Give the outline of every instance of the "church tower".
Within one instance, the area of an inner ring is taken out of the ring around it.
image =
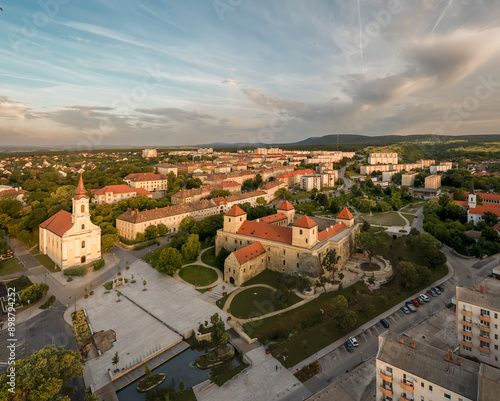
[[[468,196],[468,204],[469,208],[475,208],[477,204],[476,195],[474,191],[474,188],[472,183],[471,188],[471,189]]]
[[[76,232],[82,232],[89,231],[91,227],[89,205],[89,198],[85,189],[83,182],[82,175],[80,175],[79,183],[75,191],[75,195],[72,201],[73,206],[72,211],[72,221],[75,226],[76,224]]]

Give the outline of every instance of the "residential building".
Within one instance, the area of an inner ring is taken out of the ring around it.
[[[299,170],[293,171],[286,173],[281,174],[276,177],[279,180],[286,183],[289,186],[293,185],[300,184],[301,180],[302,177],[306,175],[315,175],[315,171],[311,169],[306,169],[304,170]]]
[[[163,174],[147,173],[133,173],[126,176],[124,180],[130,187],[135,188],[142,188],[152,192],[160,190],[167,190],[167,184],[168,180]]]
[[[39,248],[41,253],[47,255],[58,266],[62,269],[79,266],[99,260],[101,257],[101,229],[92,223],[90,218],[89,203],[89,199],[81,176],[72,201],[72,213],[62,210],[52,216],[39,225]]]
[[[476,194],[473,187],[472,187],[470,192],[463,192],[467,197],[467,201],[454,201],[454,203],[460,205],[466,210],[467,214],[467,220],[468,222],[472,221],[476,226],[484,218],[484,214],[488,212],[492,213],[500,217],[500,195],[481,193]],[[481,200],[482,205],[478,205],[477,196],[479,196]]]
[[[428,188],[433,189],[437,189],[441,187],[441,176],[439,175],[431,175],[425,178],[425,188],[428,189]]]
[[[154,166],[156,168],[158,173],[164,175],[164,176],[168,176],[169,173],[172,172],[177,176],[178,169],[177,168],[175,165],[167,164],[158,164]]]
[[[92,203],[95,204],[103,204],[101,203],[113,204],[126,199],[135,197],[139,195],[144,195],[150,198],[154,195],[150,192],[142,188],[132,188],[126,185],[111,185],[98,189],[91,189],[92,197]]]
[[[198,201],[209,196],[213,189],[211,186],[202,186],[199,188],[194,188],[187,190],[182,190],[176,193],[171,196],[171,201],[173,205],[189,203]]]
[[[464,401],[490,401],[497,400],[500,389],[500,373],[498,369],[453,355],[452,351],[437,348],[404,336],[398,338],[395,334],[388,332],[379,337],[379,347],[376,357],[376,400],[387,401],[397,400],[406,401],[414,400],[422,401],[441,400]]]
[[[430,172],[431,174],[435,174],[439,172],[445,172],[451,169],[452,169],[452,162],[442,162],[438,164],[440,165],[433,165],[429,166]]]
[[[413,187],[415,182],[415,180],[417,173],[413,172],[408,172],[410,173],[406,173],[402,174],[401,178],[402,180],[402,186]]]
[[[370,153],[368,157],[368,164],[372,165],[379,164],[398,164],[398,154],[396,153]]]
[[[470,289],[456,286],[456,331],[460,345],[460,354],[464,356],[477,358],[480,361],[494,366],[500,369],[500,338],[500,331],[499,327],[500,323],[500,282],[492,278],[487,278]]]
[[[157,150],[155,149],[143,149],[142,152],[142,157],[144,158],[157,157]]]
[[[337,264],[338,270],[342,269],[351,256],[355,248],[355,236],[359,231],[359,224],[355,224],[353,215],[342,210],[336,223],[324,230],[320,231],[316,222],[307,216],[303,216],[295,222],[295,210],[289,202],[283,202],[277,209],[278,214],[251,221],[247,220],[247,214],[236,205],[227,212],[224,217],[224,227],[216,233],[216,255],[223,248],[231,251],[231,255],[226,259],[224,271],[224,281],[239,286],[266,268],[290,274],[299,274],[303,273],[312,276],[318,276],[322,271],[321,260],[331,250],[335,250],[340,258]],[[349,217],[347,224],[343,221]]]
[[[274,180],[263,185],[260,189],[265,192],[266,192],[268,202],[269,202],[277,196],[275,195],[278,190],[282,188],[286,188],[288,186],[283,182],[278,180]]]
[[[392,177],[398,172],[395,170],[391,170],[389,171],[384,171],[382,174],[382,181],[385,182],[392,182]]]
[[[283,150],[278,148],[256,148],[254,153],[256,154],[263,155],[279,155],[283,153]]]
[[[320,175],[305,175],[301,177],[300,184],[300,188],[304,190],[309,192],[313,190],[312,189],[316,188],[317,190],[321,190],[322,186],[322,176]]]
[[[11,199],[19,201],[25,206],[26,204],[24,196],[28,192],[18,187],[10,187],[0,188],[0,199],[2,200],[7,199]]]

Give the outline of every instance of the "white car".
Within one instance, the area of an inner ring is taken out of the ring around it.
[[[355,337],[349,337],[349,342],[351,342],[351,344],[355,347],[359,346],[359,344],[356,339]]]
[[[423,302],[429,302],[429,298],[424,294],[420,294],[419,297],[425,301]]]

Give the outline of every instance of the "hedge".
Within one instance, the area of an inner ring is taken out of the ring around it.
[[[56,298],[53,294],[52,296],[49,297],[49,298],[44,304],[40,306],[40,309],[46,309],[48,308],[55,302]]]
[[[159,246],[160,244],[161,243],[157,240],[152,240],[145,242],[139,245],[135,246],[133,250],[141,250],[153,245],[155,245]]]
[[[105,265],[105,261],[104,259],[100,259],[99,261],[93,264],[94,270],[95,271],[99,270],[101,268]]]
[[[71,268],[69,269],[65,269],[64,271],[64,275],[69,276],[83,276],[87,273],[87,269],[85,268]]]

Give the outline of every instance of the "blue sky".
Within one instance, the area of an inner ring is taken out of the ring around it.
[[[1,0],[0,31],[3,42],[0,52],[0,137],[3,145],[76,145],[83,147],[114,145],[185,145],[216,142],[281,143],[330,134],[351,133],[370,135],[435,133],[454,134],[499,133],[499,97],[500,2],[493,0],[340,0],[335,1],[221,0],[145,1]]]

